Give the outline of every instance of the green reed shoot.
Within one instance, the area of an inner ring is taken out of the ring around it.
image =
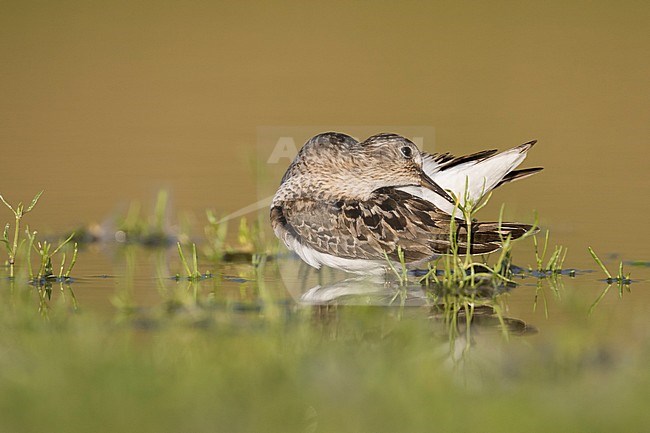
[[[240,218],[237,235],[237,246],[228,245],[227,241],[228,237],[228,221],[223,219],[217,218],[213,212],[209,210],[205,212],[209,223],[204,229],[207,244],[204,248],[204,254],[213,261],[219,261],[223,260],[227,261],[244,259],[252,261],[256,256],[267,256],[268,250],[263,231],[260,226],[260,221],[256,220],[250,223],[244,218]]]
[[[33,279],[33,272],[31,260],[31,250],[36,247],[34,245],[35,243],[37,232],[35,231],[31,232],[28,225],[25,231],[28,239],[28,261],[27,259],[28,272],[30,279]]]
[[[433,267],[429,266],[429,271],[419,281],[428,285],[432,279],[436,285],[441,286],[446,289],[462,288],[466,274],[459,253],[458,239],[456,235],[458,228],[458,224],[456,216],[460,209],[460,201],[454,194],[455,205],[451,215],[449,231],[449,240],[450,244],[449,253],[443,256],[436,261]],[[440,280],[437,277],[438,263],[442,260],[443,268],[443,273]],[[470,207],[464,208],[471,211]]]
[[[261,275],[260,272],[264,267],[267,258],[265,254],[258,254],[256,253],[252,255],[251,262],[253,267],[256,271],[256,275],[259,277]]]
[[[167,211],[169,204],[169,193],[165,190],[159,190],[154,205],[154,209],[151,215],[142,215],[141,211],[142,207],[140,201],[132,201],[124,217],[117,221],[117,228],[116,239],[121,242],[133,242],[151,246],[166,245],[171,242],[172,236],[167,229]]]
[[[463,200],[452,194],[455,202],[454,209],[450,226],[450,242],[453,236],[452,253],[454,265],[454,274],[462,279],[457,280],[461,289],[468,281],[470,287],[474,287],[476,283],[475,267],[473,261],[471,246],[473,223],[474,214],[486,206],[491,197],[491,192],[484,196],[482,193],[480,198],[476,201],[472,200],[469,193],[469,178],[466,176]],[[461,264],[458,254],[458,244],[456,239],[457,227],[455,215],[457,210],[461,212],[466,228],[466,242],[464,263]],[[469,282],[465,277],[469,270]],[[485,181],[482,189],[485,190]]]
[[[211,210],[207,210],[206,213],[208,224],[204,229],[204,233],[208,244],[204,249],[204,253],[210,258],[214,260],[218,260],[222,259],[226,248],[226,240],[228,227],[228,223],[217,218]]]
[[[383,253],[386,261],[388,265],[392,272],[393,272],[400,282],[400,284],[402,283],[401,276],[400,272],[396,269],[392,261],[388,256],[385,250]]]
[[[65,268],[66,254],[64,253],[62,258],[59,275],[58,276],[59,280],[66,279],[70,278],[70,275],[73,268],[75,266],[78,254],[78,245],[75,241],[74,245],[72,258],[67,270],[64,271]]]
[[[564,261],[566,257],[568,249],[560,245],[555,247],[553,252],[544,266],[545,257],[548,250],[550,230],[546,230],[543,245],[540,251],[540,244],[538,244],[537,237],[533,236],[534,247],[537,269],[538,273],[549,274],[560,273],[562,270]]]
[[[619,264],[618,276],[614,277],[611,274],[597,255],[591,247],[588,247],[588,251],[594,260],[603,271],[607,278],[607,283],[617,282],[625,284],[629,284],[631,281],[630,277],[631,273],[624,274],[623,265],[622,260]]]
[[[165,233],[166,212],[168,207],[169,199],[169,194],[167,190],[162,189],[158,191],[154,208],[154,212],[152,218],[151,225],[153,226],[154,232],[159,233]]]
[[[537,235],[533,237],[534,249],[537,266],[537,270],[541,272],[544,270],[543,261],[546,254],[548,243],[549,236],[550,232],[547,230],[545,234],[543,248],[540,255],[540,253],[537,239]]]
[[[471,252],[471,241],[472,237],[473,215],[486,206],[491,197],[492,193],[491,191],[487,196],[483,196],[476,202],[470,201],[466,186],[466,195],[464,204],[459,204],[459,207],[463,214],[467,229],[467,238],[466,247],[465,264],[464,262],[465,269],[469,269],[471,277],[470,283],[471,287],[475,285],[475,266],[472,265],[473,259]]]
[[[425,286],[430,286],[432,281],[436,285],[440,285],[440,281],[437,277],[437,266],[439,259],[432,263],[427,263],[428,271],[419,281],[421,284],[423,281]]]
[[[198,259],[196,247],[196,244],[192,243],[192,267],[191,269],[186,259],[180,242],[177,242],[177,246],[180,259],[185,270],[187,279],[194,281],[199,280],[203,278],[203,276],[200,272],[198,266]]]
[[[500,250],[499,255],[495,264],[492,268],[495,275],[500,277],[507,282],[511,282],[512,273],[511,266],[511,262],[512,240],[511,235],[509,235],[502,240],[502,246]]]
[[[6,201],[2,195],[0,195],[0,200],[13,212],[15,219],[14,235],[11,243],[8,235],[11,224],[7,223],[4,229],[3,236],[1,240],[5,245],[7,250],[9,260],[8,261],[10,268],[10,278],[14,279],[14,270],[15,262],[19,247],[23,243],[19,239],[21,221],[24,215],[28,213],[34,208],[44,191],[39,191],[32,200],[29,206],[25,209],[22,202],[19,202],[15,208]]]
[[[594,260],[599,266],[607,276],[607,280],[613,280],[613,277],[600,259],[589,245],[588,250],[590,254]]]
[[[73,239],[74,233],[56,246],[50,242],[46,241],[41,242],[36,240],[37,231],[30,232],[28,227],[26,233],[28,239],[29,251],[35,251],[39,257],[38,272],[34,274],[31,262],[31,254],[29,254],[27,259],[29,275],[30,280],[39,282],[43,279],[48,279],[56,276],[53,271],[52,258],[66,245]],[[58,277],[67,279],[76,263],[78,251],[78,244],[74,243],[73,256],[69,267],[65,270],[66,256],[64,252],[61,263]]]
[[[605,274],[608,285],[601,293],[590,307],[589,312],[590,316],[610,289],[613,283],[617,283],[619,291],[619,298],[623,297],[624,288],[630,291],[630,284],[631,282],[630,273],[624,274],[623,264],[622,260],[619,264],[618,274],[614,277],[608,270],[600,258],[596,254],[594,250],[589,245],[588,250],[593,259]]]
[[[388,256],[386,252],[384,252],[385,259],[389,267],[398,279],[400,285],[406,285],[408,282],[408,269],[405,261],[405,257],[404,252],[400,245],[397,245],[397,252],[398,258],[400,265],[400,270],[396,269],[392,261]]]
[[[454,291],[467,288],[472,289],[487,282],[497,285],[504,282],[511,283],[509,276],[510,264],[510,255],[512,244],[510,237],[502,239],[502,247],[495,266],[490,266],[484,262],[476,262],[471,252],[472,225],[475,213],[485,207],[491,198],[491,192],[475,202],[470,199],[468,182],[466,181],[464,196],[462,200],[454,195],[455,205],[451,216],[449,234],[449,240],[450,244],[449,253],[441,257],[419,281],[428,285],[432,281],[438,286],[450,291]],[[467,242],[464,255],[460,254],[457,234],[461,221],[466,227]],[[436,277],[439,263],[443,265],[441,278]],[[462,214],[462,220],[455,218],[458,213]],[[500,217],[501,222],[503,208]]]
[[[472,288],[476,287],[476,266],[486,267],[486,265],[475,263],[471,255],[471,225],[474,212],[483,207],[484,203],[477,207],[473,206],[466,195],[466,201],[465,205],[461,205],[458,199],[454,197],[456,203],[450,219],[449,238],[450,245],[449,253],[444,255],[435,262],[432,267],[429,263],[428,271],[424,276],[420,278],[419,282],[428,285],[433,281],[435,285],[443,288],[448,291],[456,291],[467,287]],[[457,234],[459,227],[459,220],[457,220],[456,215],[459,211],[463,213],[463,217],[466,218],[467,233],[466,252],[463,258],[459,252],[459,248]],[[437,275],[438,263],[442,263],[442,274],[440,279]]]
[[[262,229],[261,230],[259,220],[256,220],[249,224],[246,218],[242,217],[240,221],[238,233],[238,239],[239,243],[244,250],[249,250],[254,254],[266,254],[267,249],[266,248],[265,241]]]
[[[408,280],[408,270],[406,264],[404,250],[398,244],[398,248],[397,251],[398,257],[401,267],[401,281],[405,282],[405,284]]]

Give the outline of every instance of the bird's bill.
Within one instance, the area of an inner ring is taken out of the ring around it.
[[[429,177],[426,173],[422,172],[421,175],[421,181],[420,185],[423,187],[428,189],[436,193],[441,196],[446,200],[453,204],[455,203],[452,197],[441,187]]]

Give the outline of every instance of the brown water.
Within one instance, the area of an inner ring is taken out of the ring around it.
[[[272,193],[289,159],[267,164],[278,136],[290,136],[298,146],[311,136],[329,128],[362,136],[388,130],[412,136],[422,133],[426,150],[464,154],[492,147],[507,148],[535,138],[539,140],[525,164],[546,167],[539,176],[502,188],[479,217],[495,219],[501,202],[506,202],[506,218],[531,222],[536,209],[543,227],[550,229],[552,242],[568,247],[567,267],[595,269],[585,247],[591,245],[604,256],[618,255],[606,263],[613,269],[620,260],[648,261],[650,178],[647,173],[650,101],[650,44],[647,36],[650,8],[646,3],[430,3],[375,4],[338,2],[321,5],[236,3],[232,4],[149,2],[98,5],[72,1],[61,4],[42,2],[4,2],[0,16],[0,147],[2,154],[1,193],[11,201],[28,201],[37,190],[47,190],[28,223],[46,233],[59,233],[94,222],[103,223],[122,213],[129,200],[151,201],[159,187],[171,191],[173,213],[194,213],[195,237],[199,239],[207,207],[228,215]],[[110,310],[116,284],[113,279],[95,280],[95,275],[125,276],[125,261],[111,244],[84,251],[76,268],[78,299],[86,306]],[[136,295],[155,302],[156,273],[145,253],[138,253]],[[645,290],[636,290],[622,301],[611,295],[604,302],[620,312],[649,301]],[[518,289],[511,297],[512,308],[530,320],[532,291]],[[605,284],[587,277],[585,303],[597,296]],[[533,263],[529,244],[519,252],[522,267]],[[646,268],[632,268],[633,278],[647,278]]]

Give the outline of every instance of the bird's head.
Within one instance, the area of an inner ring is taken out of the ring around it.
[[[422,170],[422,154],[416,145],[406,138],[395,134],[377,134],[360,143],[348,135],[336,133],[324,133],[311,138],[301,150],[283,178],[283,184],[289,182],[302,186],[302,192],[316,199],[325,199],[331,196],[343,198],[367,200],[373,192],[381,188],[413,186],[423,187],[431,190],[448,200],[453,202],[450,196]]]

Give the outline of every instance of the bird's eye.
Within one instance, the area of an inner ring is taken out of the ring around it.
[[[405,158],[411,158],[412,156],[412,149],[409,147],[405,146],[401,148],[400,151]]]

